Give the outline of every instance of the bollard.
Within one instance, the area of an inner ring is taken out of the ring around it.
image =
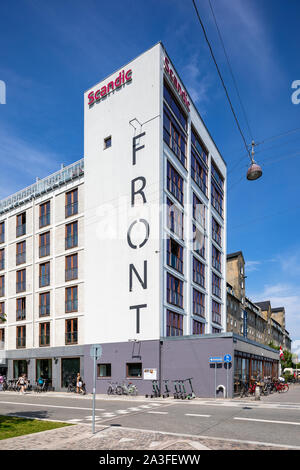
[[[255,388],[255,400],[260,400],[260,386],[257,384]]]

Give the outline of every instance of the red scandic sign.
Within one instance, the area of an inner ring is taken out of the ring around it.
[[[115,89],[120,88],[124,83],[129,81],[132,80],[132,71],[130,68],[126,73],[123,69],[119,74],[116,79],[111,81],[99,89],[95,91],[94,90],[89,93],[88,96],[89,101],[88,104],[90,106],[94,103],[99,101],[108,94]]]
[[[165,57],[164,64],[164,69],[165,71],[169,76],[176,90],[184,104],[188,111],[190,111],[190,103],[188,100],[187,94],[185,90],[181,88],[181,86],[174,72],[169,65],[169,61],[167,57]]]

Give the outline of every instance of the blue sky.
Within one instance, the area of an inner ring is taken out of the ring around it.
[[[298,1],[271,0],[211,0],[247,114],[252,134],[257,142],[267,140],[258,147],[256,158],[263,168],[263,178],[255,182],[248,182],[245,177],[248,162],[242,140],[238,132],[190,0],[117,0],[112,4],[99,0],[20,0],[1,3],[0,58],[0,80],[5,81],[7,88],[7,104],[0,106],[0,199],[32,183],[37,176],[43,177],[59,168],[61,163],[70,163],[81,158],[83,154],[83,92],[91,86],[138,55],[161,39],[228,165],[228,252],[242,250],[247,263],[246,284],[248,295],[254,301],[271,300],[274,307],[285,305],[287,313],[287,328],[300,349],[300,245],[299,238],[300,220],[299,182],[300,158],[300,132],[294,132],[281,139],[266,140],[273,136],[300,127],[300,106],[292,103],[292,82],[300,78],[298,45],[300,41],[299,21],[300,5]],[[198,0],[197,4],[248,143],[252,140],[239,105],[207,0]]]

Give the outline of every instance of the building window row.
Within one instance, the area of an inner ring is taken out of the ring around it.
[[[65,345],[78,344],[78,318],[74,318],[65,321]],[[39,347],[50,346],[50,322],[46,322],[44,323],[40,323],[39,328]],[[26,348],[26,325],[16,327],[16,349]],[[0,345],[2,340],[4,344],[4,329],[0,329]]]
[[[184,183],[183,179],[180,175],[175,169],[168,161],[167,164],[167,188],[170,193],[183,205],[184,203],[184,192],[183,194]]]
[[[178,271],[178,272],[183,273],[183,247],[173,239],[169,238],[168,240],[167,238],[167,265],[173,268]]]
[[[171,304],[175,305],[180,308],[183,308],[183,281],[168,273],[167,274],[167,302]]]

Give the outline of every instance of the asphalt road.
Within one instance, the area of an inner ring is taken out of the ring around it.
[[[276,444],[300,448],[300,402],[288,403],[285,395],[282,403],[273,401],[257,402],[235,401],[222,402],[208,401],[196,401],[186,402],[171,400],[165,401],[141,400],[137,397],[131,400],[101,399],[96,399],[96,424],[102,424],[144,430],[150,430],[183,435],[226,439],[236,441]],[[18,395],[3,391],[0,395],[0,415],[15,415],[34,418],[57,420],[92,426],[92,399],[85,397],[54,396],[26,394]],[[280,394],[275,399],[280,400]]]

